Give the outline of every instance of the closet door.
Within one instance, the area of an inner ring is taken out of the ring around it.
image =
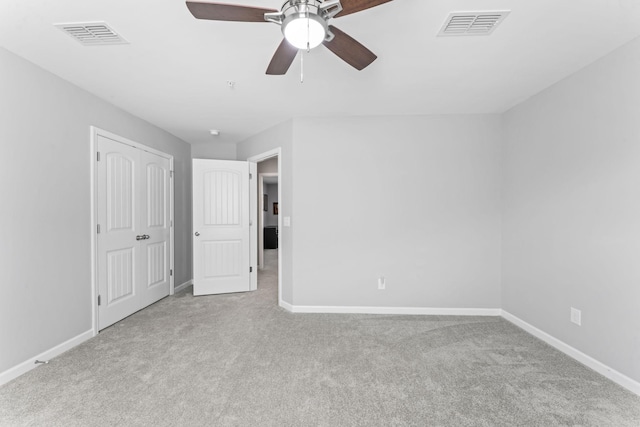
[[[170,288],[170,169],[169,160],[160,156],[148,152],[140,151],[140,166],[142,170],[141,183],[144,195],[139,211],[139,229],[145,239],[140,240],[142,263],[143,269],[141,279],[143,307],[149,305],[168,295]]]
[[[161,157],[98,135],[97,145],[100,158],[97,168],[97,218],[100,229],[97,239],[97,271],[99,294],[98,318],[99,329],[103,329],[169,294],[169,229],[170,225],[169,174],[168,160]]]

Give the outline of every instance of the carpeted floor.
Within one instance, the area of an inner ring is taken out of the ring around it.
[[[0,426],[457,426],[640,426],[640,398],[499,318],[424,316],[291,314],[277,307],[276,251],[267,251],[267,269],[261,273],[258,291],[252,293],[199,297],[194,298],[189,290],[163,300],[102,332],[99,336],[75,348],[0,388]]]

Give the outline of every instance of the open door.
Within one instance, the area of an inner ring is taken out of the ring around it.
[[[194,280],[193,287],[194,295],[202,295],[250,291],[257,289],[257,278],[255,249],[256,199],[256,188],[254,178],[256,174],[256,164],[247,162],[199,159],[193,159],[193,262]]]

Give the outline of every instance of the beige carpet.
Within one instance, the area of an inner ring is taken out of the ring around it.
[[[458,426],[640,426],[640,398],[553,349],[500,318],[471,317],[292,314],[278,308],[275,251],[267,251],[268,263],[257,292],[194,298],[190,290],[165,299],[111,327],[94,338],[0,388],[0,426]]]

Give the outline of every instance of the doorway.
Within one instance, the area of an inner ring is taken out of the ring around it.
[[[278,182],[278,176],[277,172],[258,172],[258,195],[262,194],[262,198],[259,199],[258,220],[258,263],[259,269],[264,269],[265,265],[264,254],[265,250],[278,249],[278,242],[277,237],[279,233],[278,220],[279,197],[278,192],[279,187]],[[269,169],[263,164],[258,164],[258,169],[262,165],[262,170]],[[277,170],[277,163],[274,168]]]
[[[279,148],[246,159],[257,164],[258,179],[257,184],[257,197],[258,219],[257,236],[258,244],[256,248],[258,259],[258,290],[268,291],[272,289],[277,292],[277,305],[282,305],[282,231],[283,222],[282,217],[279,213],[286,204],[286,200],[282,200],[282,180],[281,149]],[[265,249],[265,226],[269,227],[266,238],[269,248]],[[275,234],[275,246],[272,241],[273,234]]]

